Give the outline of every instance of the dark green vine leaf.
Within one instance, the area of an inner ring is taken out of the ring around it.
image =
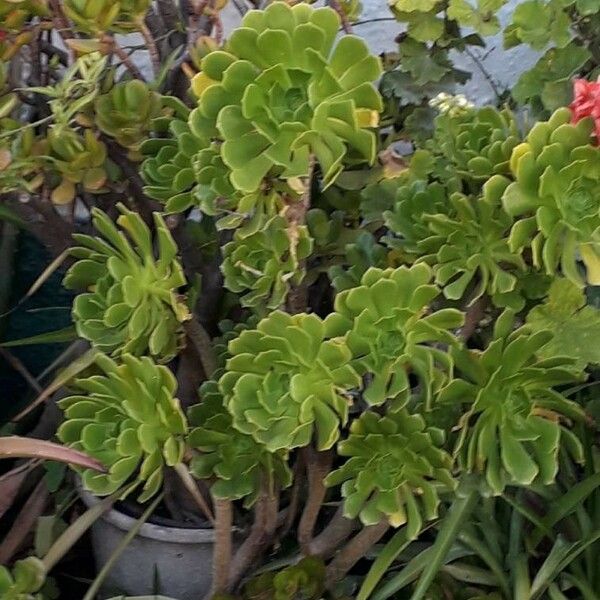
[[[590,52],[584,47],[572,43],[563,48],[553,48],[547,51],[537,63],[534,68],[524,73],[519,79],[512,91],[513,98],[520,104],[531,103],[539,111],[551,111],[565,105],[565,97],[570,97],[572,83],[571,78],[577,73],[590,57]]]

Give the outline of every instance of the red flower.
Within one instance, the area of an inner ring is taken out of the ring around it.
[[[570,106],[572,114],[572,123],[576,123],[585,118],[590,117],[594,119],[596,140],[600,141],[600,82],[589,82],[584,79],[577,79],[574,83],[574,99]]]

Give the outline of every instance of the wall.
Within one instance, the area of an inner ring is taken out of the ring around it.
[[[502,35],[486,38],[487,48],[472,48],[477,61],[464,54],[455,56],[454,60],[458,67],[473,74],[472,78],[461,91],[472,101],[480,105],[495,103],[495,93],[483,71],[486,71],[500,91],[510,88],[518,80],[519,74],[535,65],[538,54],[523,46],[507,50],[502,48]],[[394,38],[401,31],[401,27],[392,17],[385,0],[363,0],[363,10],[360,21],[354,26],[355,33],[365,38],[374,53],[395,50]],[[233,0],[229,1],[222,14],[225,36],[240,22],[240,15],[235,6]],[[514,8],[521,0],[508,0],[507,4],[502,8],[499,14],[502,25],[507,23]],[[152,74],[146,52],[135,52],[136,60],[141,64],[144,74],[151,78]],[[125,37],[125,45],[136,45],[142,43],[141,37],[134,34]]]

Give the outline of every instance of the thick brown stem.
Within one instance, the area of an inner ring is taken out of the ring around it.
[[[217,363],[210,337],[204,328],[194,316],[192,319],[184,323],[184,328],[188,337],[199,356],[204,371],[207,379],[210,379],[217,367]]]
[[[67,66],[69,61],[69,57],[68,53],[47,41],[42,41],[40,44],[40,51],[50,57],[55,57],[63,66]]]
[[[352,533],[357,528],[358,524],[356,520],[349,519],[344,516],[343,506],[340,506],[327,526],[310,542],[308,554],[325,558],[333,555],[339,547]]]
[[[34,489],[15,520],[13,525],[5,537],[0,545],[0,564],[7,564],[18,550],[44,510],[49,496],[49,492],[45,480],[41,480]]]
[[[352,26],[349,21],[346,15],[338,1],[339,0],[328,0],[327,4],[334,10],[338,13],[342,26],[342,28],[346,34],[352,34],[353,32]]]
[[[215,545],[213,559],[212,589],[206,600],[217,594],[221,594],[226,592],[227,588],[232,556],[232,536],[233,514],[232,502],[228,500],[213,498],[215,510]]]
[[[310,542],[312,541],[314,530],[320,510],[326,494],[327,489],[324,484],[324,479],[331,469],[333,459],[333,455],[331,451],[323,452],[318,452],[310,447],[302,449],[308,477],[308,497],[306,501],[298,527],[298,539],[300,546],[302,552],[306,555],[310,553]]]
[[[147,48],[153,69],[154,75],[157,76],[160,72],[161,64],[159,51],[153,36],[145,22],[143,17],[138,21],[138,26]]]
[[[125,51],[118,43],[114,37],[108,36],[107,42],[110,42],[113,53],[117,56],[123,65],[127,68],[134,78],[141,79],[139,80],[145,81],[145,79],[141,72]]]
[[[65,14],[64,14],[60,0],[50,0],[51,13],[53,18],[53,22],[55,29],[59,34],[64,42],[71,38],[75,37],[70,27],[70,24]]]
[[[308,175],[303,182],[303,192],[300,198],[289,197],[285,211],[285,216],[288,223],[287,231],[290,242],[291,252],[295,255],[299,228],[305,225],[306,221],[306,214],[310,207],[311,201],[311,189],[315,163],[315,159],[312,155],[310,158]],[[286,305],[287,312],[291,314],[296,314],[306,311],[308,303],[308,290],[306,284],[302,283],[292,286],[288,294]],[[298,261],[297,269],[300,271],[305,268],[304,261]]]
[[[283,539],[290,531],[296,519],[299,510],[300,502],[300,491],[302,486],[304,471],[304,459],[301,453],[294,466],[293,473],[293,484],[289,494],[289,503],[285,511],[285,516],[282,527],[278,532],[279,539]]]
[[[157,0],[156,4],[160,15],[167,30],[176,30],[179,24],[179,18],[177,5],[174,0]]]
[[[233,559],[228,582],[228,591],[235,589],[251,566],[258,560],[273,538],[276,531],[278,504],[278,496],[266,490],[257,501],[254,511],[254,521],[249,535],[237,551]]]
[[[360,559],[364,557],[371,547],[379,541],[388,530],[389,526],[388,521],[383,521],[376,525],[365,527],[355,536],[349,542],[335,557],[328,566],[326,572],[326,585],[329,587],[340,581]]]
[[[111,160],[117,164],[122,171],[121,183],[123,187],[119,189],[115,189],[115,193],[129,195],[127,192],[130,192],[131,196],[129,200],[130,207],[140,214],[143,220],[151,227],[153,223],[153,212],[161,210],[161,205],[157,201],[150,198],[144,193],[144,184],[136,164],[129,159],[124,149],[107,136],[102,135],[101,139],[107,146]],[[112,197],[114,194],[104,194],[102,199],[106,198],[108,202],[106,212],[110,212],[110,207],[114,206],[116,199]]]
[[[466,311],[465,322],[458,336],[465,342],[467,342],[475,332],[480,322],[484,315],[490,299],[485,295],[480,297],[469,305]]]
[[[44,245],[56,257],[71,245],[74,228],[58,215],[50,203],[32,195],[27,202],[21,202],[16,192],[10,194],[0,195],[0,203],[6,203],[24,223],[25,228]]]
[[[179,355],[176,373],[176,377],[178,384],[178,397],[182,407],[185,411],[191,406],[198,403],[198,390],[200,385],[205,379],[203,369],[198,369],[198,357],[194,348],[190,347],[184,347]]]

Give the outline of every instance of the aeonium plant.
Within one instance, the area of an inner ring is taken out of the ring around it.
[[[558,538],[535,500],[550,497],[569,479],[593,467],[594,453],[584,443],[596,430],[587,406],[574,395],[600,358],[592,347],[599,314],[586,295],[598,281],[599,149],[594,133],[597,114],[595,86],[578,84],[576,102],[526,130],[508,108],[478,107],[447,94],[427,108],[437,114],[431,139],[415,138],[411,156],[398,157],[392,144],[409,131],[389,129],[377,84],[383,66],[357,35],[338,36],[347,12],[275,1],[263,10],[250,10],[225,43],[198,41],[190,51],[184,102],[136,79],[114,82],[99,68],[56,99],[53,116],[67,121],[34,146],[29,128],[6,147],[5,162],[44,157],[47,140],[56,174],[31,161],[20,179],[74,208],[89,209],[92,232],[76,233],[64,285],[77,292],[72,313],[78,335],[91,346],[86,364],[60,402],[64,418],[57,432],[60,441],[100,462],[101,470],[79,465],[82,486],[99,496],[147,505],[164,499],[163,512],[193,500],[206,525],[215,528],[212,595],[287,598],[350,594],[365,600],[376,588],[379,599],[399,592],[420,600],[458,576],[505,590],[501,557],[485,551],[458,565],[464,548],[481,549],[471,517],[479,504],[487,514],[510,499],[551,542]],[[413,42],[433,27],[441,48],[453,20],[485,30],[486,15],[460,2],[443,2],[448,21],[438,19],[436,2],[394,2],[394,11],[409,24],[409,41],[400,42],[413,71],[426,41]],[[144,26],[145,2],[99,3],[93,10],[74,0],[65,6],[74,28],[95,39],[76,38],[77,46],[107,44],[112,33]],[[113,157],[131,178],[131,199],[109,176]],[[22,591],[22,567],[0,574],[5,589]],[[515,540],[510,550],[539,567],[540,553],[527,554],[530,540]],[[279,572],[264,563],[274,556],[286,564]],[[9,163],[11,191],[21,185]],[[214,8],[204,6],[201,19],[215,19]],[[37,578],[27,589],[36,594],[41,585]],[[467,600],[485,596],[468,588]]]

